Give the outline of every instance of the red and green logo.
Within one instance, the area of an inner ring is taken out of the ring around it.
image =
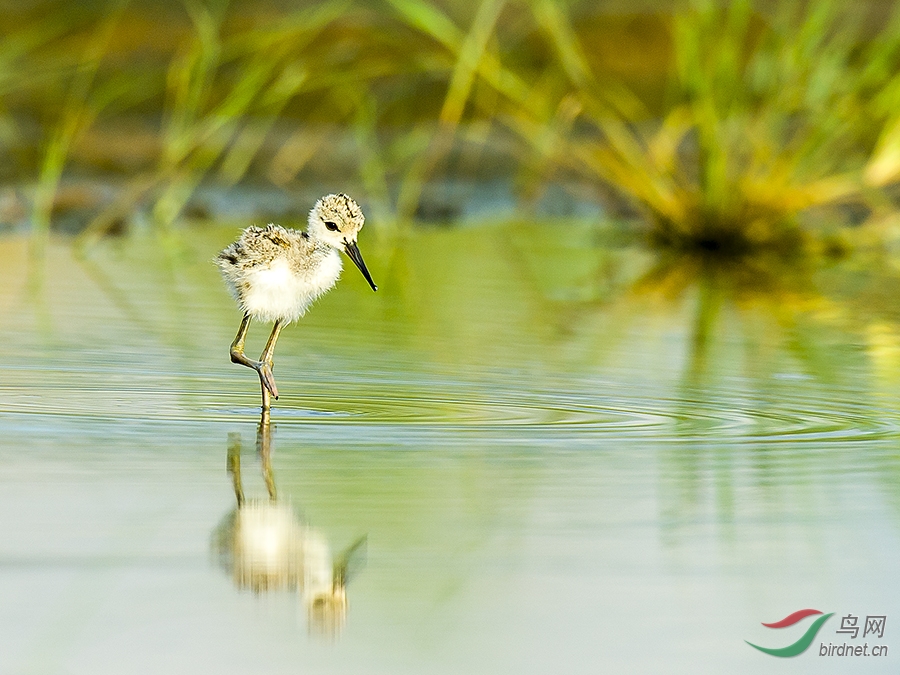
[[[756,649],[770,655],[780,657],[791,657],[799,655],[807,649],[813,641],[823,624],[831,617],[834,613],[824,614],[819,610],[811,609],[803,609],[793,613],[778,622],[761,624],[769,628],[783,628],[794,625],[807,617],[815,615],[822,615],[813,622],[802,636],[795,642],[785,647],[779,648],[768,648],[759,646],[748,641],[744,641]]]

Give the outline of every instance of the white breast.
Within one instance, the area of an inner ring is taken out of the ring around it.
[[[342,265],[340,255],[335,251],[329,251],[315,264],[301,270],[293,269],[287,258],[277,258],[268,267],[255,269],[249,272],[246,277],[247,287],[241,298],[242,308],[256,319],[266,321],[281,320],[291,322],[302,316],[314,300],[332,288],[340,276]]]

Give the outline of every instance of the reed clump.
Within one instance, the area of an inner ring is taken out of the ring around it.
[[[505,109],[500,119],[529,146],[540,162],[589,184],[594,181],[608,184],[644,215],[651,241],[669,247],[732,252],[800,248],[821,234],[831,206],[853,205],[874,221],[895,209],[885,190],[900,177],[900,13],[880,18],[881,26],[857,6],[827,1],[820,3],[780,3],[764,16],[748,0],[720,3],[707,0],[691,0],[666,19],[671,46],[662,96],[650,100],[635,88],[607,78],[593,66],[565,3],[533,0],[530,5],[536,26],[553,56],[538,75],[508,67],[490,80],[523,83],[522,88],[504,87]]]

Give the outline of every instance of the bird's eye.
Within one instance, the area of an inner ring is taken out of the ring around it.
[[[339,229],[337,224],[331,221],[325,221],[325,223],[324,223],[326,227],[329,231],[338,231]]]

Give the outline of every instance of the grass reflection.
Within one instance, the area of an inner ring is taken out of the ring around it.
[[[542,353],[568,356],[581,366],[614,367],[619,359],[644,358],[647,365],[622,375],[646,378],[646,368],[661,368],[647,396],[673,396],[671,438],[659,454],[660,519],[668,542],[677,545],[704,523],[717,523],[726,539],[735,534],[731,524],[746,517],[748,495],[758,491],[767,517],[776,518],[793,500],[794,491],[839,480],[840,475],[862,471],[873,476],[896,511],[900,466],[890,444],[897,434],[897,309],[890,297],[899,280],[882,261],[835,260],[827,268],[790,256],[721,257],[708,255],[640,256],[630,247],[586,246],[580,252],[557,233],[533,231],[535,239],[519,238],[516,271],[532,302],[532,313],[539,325],[548,320],[557,324]],[[659,387],[667,370],[672,373],[676,394]],[[566,251],[566,265],[544,264]],[[833,443],[844,439],[851,447],[837,450]],[[596,282],[613,277],[613,283]]]
[[[895,401],[899,380],[880,377],[877,352],[869,335],[883,323],[860,321],[857,298],[823,294],[815,269],[781,259],[736,260],[725,266],[721,259],[688,257],[663,262],[639,284],[649,294],[663,288],[674,297],[692,296],[693,311],[686,357],[675,414],[674,437],[679,440],[662,453],[661,515],[666,539],[672,546],[691,538],[703,524],[715,523],[726,543],[736,538],[735,523],[746,518],[746,491],[759,492],[763,519],[780,519],[786,509],[798,508],[797,497],[811,512],[822,507],[811,501],[811,486],[837,482],[843,474],[872,470],[885,498],[892,500],[900,481],[900,463],[883,441],[896,436],[896,421],[881,399],[887,390]],[[837,449],[829,439],[846,439],[851,447]],[[894,313],[890,305],[880,311]],[[848,400],[846,392],[857,392]]]
[[[399,490],[418,501],[438,493],[451,502],[471,503],[481,517],[493,507],[489,485],[499,477],[490,462],[496,442],[527,463],[530,451],[609,453],[610,448],[643,444],[659,466],[656,479],[666,523],[689,523],[697,512],[724,524],[761,503],[774,510],[797,507],[791,494],[852,476],[851,484],[877,484],[889,496],[900,476],[894,444],[900,427],[896,411],[900,314],[893,302],[900,280],[885,260],[867,264],[859,258],[837,259],[825,268],[778,256],[722,259],[708,256],[661,256],[629,241],[615,225],[549,222],[476,228],[412,230],[394,242],[373,246],[370,264],[384,286],[373,300],[363,280],[350,276],[305,319],[284,332],[284,362],[278,365],[287,392],[278,421],[322,439],[332,433],[387,448],[436,444],[448,452],[471,447],[484,448],[483,468],[456,482],[439,492],[442,471],[425,469],[422,478],[409,473],[402,461],[379,475],[383,486],[366,485],[366,474],[345,466],[347,490]],[[230,227],[176,232],[179,253],[169,254],[137,237],[102,244],[80,259],[53,245],[41,303],[29,302],[19,276],[27,262],[25,240],[0,240],[8,267],[0,269],[0,306],[9,318],[5,347],[19,362],[56,365],[23,374],[12,370],[10,386],[38,392],[49,415],[221,421],[248,414],[257,403],[254,389],[231,366],[226,355],[236,315],[209,258],[234,236]],[[533,489],[543,474],[524,469],[517,477]],[[95,396],[98,373],[117,394]],[[29,409],[22,397],[10,399],[9,409],[25,415]],[[293,477],[288,492],[320,489]],[[74,358],[78,369],[57,370]]]

